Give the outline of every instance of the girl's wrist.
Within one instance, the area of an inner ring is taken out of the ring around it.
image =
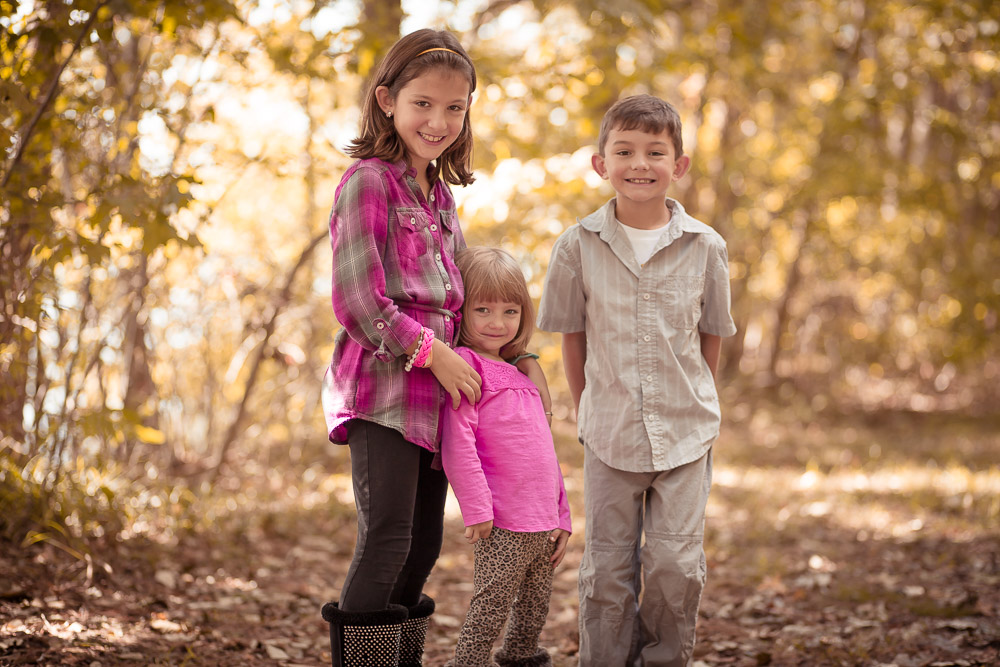
[[[404,370],[408,372],[415,368],[426,368],[430,366],[432,354],[432,350],[435,339],[434,331],[430,328],[422,327],[415,346],[413,350],[409,355],[404,366]]]

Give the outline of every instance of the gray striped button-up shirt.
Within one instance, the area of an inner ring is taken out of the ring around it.
[[[554,246],[539,310],[538,325],[543,330],[567,333],[586,332],[585,386],[579,408],[579,438],[607,465],[624,471],[645,472],[668,470],[696,460],[707,452],[720,431],[720,408],[715,383],[701,351],[699,332],[728,337],[737,331],[730,313],[728,257],[725,241],[715,230],[688,215],[677,201],[666,199],[673,214],[646,265],[638,265],[630,243],[615,216],[615,199],[563,232]]]

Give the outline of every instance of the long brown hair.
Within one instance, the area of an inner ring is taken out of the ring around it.
[[[465,290],[462,323],[460,329],[459,343],[465,345],[468,338],[467,329],[469,318],[465,314],[465,308],[475,301],[507,301],[518,304],[521,308],[521,318],[518,330],[514,338],[501,349],[501,356],[509,360],[526,352],[534,327],[534,309],[522,270],[516,260],[505,250],[494,247],[474,246],[459,251],[456,256],[456,263],[461,273]]]
[[[366,88],[362,102],[361,132],[347,147],[346,153],[355,159],[378,158],[391,163],[406,158],[406,146],[396,132],[392,119],[385,116],[378,104],[375,92],[379,86],[386,86],[394,100],[405,85],[428,70],[436,67],[454,70],[466,77],[470,85],[470,94],[476,89],[477,79],[471,59],[456,38],[450,32],[422,29],[406,35],[394,44],[379,65]],[[473,139],[469,122],[469,114],[467,110],[459,136],[434,163],[428,176],[432,182],[439,177],[451,184],[466,186],[474,181],[471,170]],[[436,50],[425,53],[429,49],[449,49],[450,51]]]

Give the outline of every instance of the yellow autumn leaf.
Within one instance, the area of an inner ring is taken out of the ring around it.
[[[165,436],[161,430],[141,425],[135,425],[135,435],[143,442],[151,444],[163,444],[165,441]]]

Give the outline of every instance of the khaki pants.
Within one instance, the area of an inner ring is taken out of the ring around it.
[[[609,467],[586,448],[584,471],[586,523],[585,548],[579,576],[580,612],[580,667],[681,667],[692,664],[697,612],[707,572],[703,545],[705,511],[711,483],[712,451],[698,460],[669,471],[634,474]]]

